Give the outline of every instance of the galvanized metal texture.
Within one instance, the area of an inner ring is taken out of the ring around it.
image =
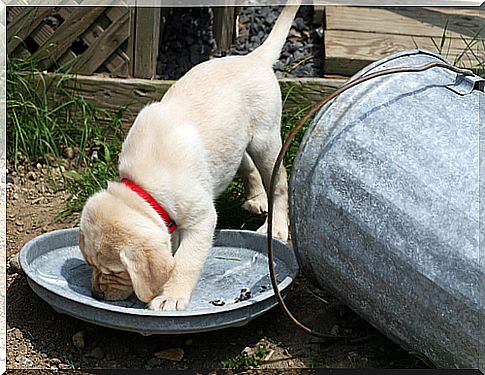
[[[324,107],[307,130],[294,163],[290,188],[290,203],[293,244],[303,271],[323,288],[330,291],[384,333],[409,350],[422,353],[442,367],[461,367],[484,368],[485,356],[485,289],[485,256],[479,245],[479,186],[479,132],[483,126],[485,93],[479,79],[459,76],[453,72],[438,68],[420,73],[402,73],[374,79],[350,89]],[[439,56],[421,49],[396,54],[372,64],[352,78],[392,67],[419,66],[435,61],[445,61]]]
[[[266,255],[266,236],[248,231],[222,230],[217,232],[214,245],[206,262],[200,279],[187,310],[172,312],[150,311],[134,296],[124,301],[99,301],[91,297],[91,269],[84,261],[78,247],[79,228],[74,228],[47,233],[32,240],[23,247],[20,254],[21,265],[27,276],[29,284],[34,291],[57,311],[96,324],[112,328],[137,332],[145,335],[154,334],[172,334],[201,332],[243,325],[271,308],[277,304],[267,275],[268,263]],[[277,249],[276,263],[280,288],[286,291],[296,276],[298,269],[296,258],[290,246],[274,239],[274,245]],[[234,302],[240,297],[242,289],[248,289],[250,299]],[[210,302],[222,298],[226,303],[222,306],[216,306]]]

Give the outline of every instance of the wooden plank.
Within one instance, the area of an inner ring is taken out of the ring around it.
[[[72,69],[70,68],[77,58],[78,57],[72,50],[68,49],[58,60],[57,62],[60,68],[61,67],[67,69],[68,71],[72,71]]]
[[[129,58],[123,49],[123,44],[110,56],[106,60],[103,64],[105,66],[112,76],[117,77],[128,77],[132,74],[129,69]],[[130,30],[129,25],[129,21],[128,20],[128,32],[128,34]],[[128,35],[128,39],[131,37]],[[130,17],[130,15],[127,16]]]
[[[19,45],[16,49],[13,54],[16,58],[23,60],[27,60],[31,55],[29,51],[21,45]]]
[[[40,46],[44,45],[49,38],[51,38],[54,33],[54,30],[49,26],[45,24],[38,26],[35,30],[34,29],[30,35],[31,38]]]
[[[129,7],[116,6],[112,6],[114,7],[108,7],[106,10],[105,14],[111,22],[114,22],[127,12],[129,11]]]
[[[109,71],[109,75],[113,77],[128,77],[130,76],[129,67],[128,63],[129,63],[128,59],[122,61],[117,59],[116,62],[119,62],[119,65],[116,66],[115,63],[111,62],[112,61],[107,61],[107,63],[103,64]]]
[[[462,34],[465,38],[472,38],[478,35],[485,39],[485,16],[480,14],[478,8],[456,8],[442,7],[438,8],[416,7],[387,7],[383,8],[375,7],[349,7],[327,6],[326,11],[326,30],[343,30],[408,35],[432,37],[442,37],[445,26],[447,38],[461,38]]]
[[[126,53],[129,59],[128,62],[128,68],[129,76],[133,77],[135,68],[134,69],[135,61],[135,41],[136,19],[136,14],[137,8],[133,6],[130,10],[130,36],[127,44]]]
[[[110,74],[114,77],[127,77],[131,76],[131,72],[129,69],[129,64],[130,60],[128,54],[123,50],[127,47],[120,47],[117,51],[108,58],[104,64],[105,67],[109,70]],[[129,25],[130,21],[128,21],[128,30],[130,30]],[[128,40],[131,38],[128,36]]]
[[[399,51],[413,49],[417,47],[436,52],[436,48],[433,43],[431,37],[413,37],[413,36],[347,31],[325,30],[325,65],[324,69],[325,73],[336,74],[349,75],[353,74],[365,66],[390,54]],[[442,56],[454,64],[456,59],[467,47],[465,41],[458,39],[448,39],[443,47]],[[467,52],[460,65],[469,68],[478,68],[478,62],[474,57],[472,53]],[[480,54],[480,49],[483,49],[483,45],[476,43],[474,49],[477,49],[476,53]],[[439,40],[436,40],[437,44],[439,44]]]
[[[103,64],[111,74],[117,76],[128,77],[128,56],[120,49],[119,49],[107,58]],[[81,35],[81,39],[85,42],[87,46],[91,46],[104,31],[102,27],[96,23],[94,23]],[[106,8],[104,15],[112,22],[117,22],[121,16],[130,11],[128,7],[116,6]],[[63,7],[59,9],[59,14],[64,18],[69,18],[73,9],[72,7]],[[67,60],[71,60],[72,56],[67,57],[64,55],[61,59],[61,61]],[[72,52],[69,49],[67,53]]]
[[[61,57],[72,44],[77,37],[85,31],[100,14],[104,11],[105,7],[77,7],[72,13],[69,18],[64,20],[57,30],[33,56],[33,58],[39,61],[38,65],[40,69],[47,69]]]
[[[114,53],[109,56],[103,64],[112,75],[120,77],[125,77],[129,76],[128,65],[129,57],[122,48],[118,48]],[[114,6],[108,8],[105,13],[108,19],[112,22],[118,22],[122,15],[126,13],[130,13],[130,9],[128,7]]]
[[[94,42],[89,48],[84,51],[74,65],[73,70],[82,74],[92,74],[103,64],[106,59],[106,57],[112,55],[129,36],[129,13],[125,12],[121,17],[110,25]]]
[[[67,50],[57,61],[58,65],[64,68],[69,67],[71,67],[77,57],[77,56],[72,50],[68,49]],[[75,8],[62,7],[58,9],[58,13],[63,19],[63,20],[67,19]],[[45,40],[42,44],[42,46],[45,42]],[[50,37],[51,35],[47,36]],[[53,33],[52,29],[51,30]]]
[[[12,6],[8,8],[9,14],[10,12],[11,17],[15,18],[20,15],[23,11],[25,11],[29,10],[29,7],[25,6],[26,7],[18,6]],[[13,22],[16,20],[14,19],[12,22]]]
[[[45,24],[42,24],[29,36],[40,46],[44,45],[47,41],[50,38],[55,34],[54,30],[49,26]],[[75,53],[69,49],[58,59],[57,64],[60,66],[67,66],[72,64],[73,60],[77,57]]]
[[[217,47],[219,54],[225,54],[231,46],[233,42],[235,26],[235,7],[231,6],[225,6],[221,7],[213,7],[214,19],[213,29]]]
[[[13,7],[8,9],[13,17],[12,22],[7,27],[7,53],[9,54],[14,51],[21,42],[25,40],[34,29],[42,22],[44,18],[52,12],[53,7]]]
[[[156,75],[156,69],[159,46],[160,26],[161,8],[156,8],[140,7],[136,9],[136,16],[134,36],[134,76],[141,78],[154,78]]]
[[[77,8],[71,4],[68,4],[72,6],[65,6],[59,8],[58,10],[58,14],[64,19],[67,19],[71,17],[72,12]]]
[[[122,121],[126,126],[130,126],[140,109],[149,103],[160,100],[175,81],[165,81],[141,79],[124,79],[95,76],[63,76],[53,73],[43,73],[43,79],[38,78],[38,90],[44,90],[42,82],[46,83],[49,95],[55,96],[61,90],[68,90],[92,103],[95,108],[116,114],[122,108],[128,108]],[[342,79],[302,78],[294,79],[280,79],[283,98],[287,97],[284,106],[284,110],[293,113],[313,104],[332,92],[346,82]],[[59,86],[58,82],[63,82]]]
[[[286,99],[283,105],[284,111],[295,113],[306,107],[309,107],[335,91],[337,89],[343,85],[346,81],[345,79],[313,78],[281,78],[279,81],[283,99]]]

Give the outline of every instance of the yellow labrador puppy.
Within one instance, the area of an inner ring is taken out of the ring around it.
[[[278,59],[298,7],[286,5],[266,41],[257,49],[245,56],[235,56],[216,59],[197,65],[171,87],[160,102],[148,105],[139,113],[122,147],[119,164],[120,182],[109,182],[107,189],[94,194],[87,202],[82,212],[80,224],[80,247],[86,261],[92,268],[92,293],[95,298],[110,300],[125,299],[133,292],[153,310],[181,310],[187,306],[212,243],[217,217],[213,202],[227,187],[239,169],[247,191],[246,209],[255,212],[267,211],[265,190],[268,186],[274,163],[281,146],[280,127],[282,104],[280,89],[272,68],[273,63]],[[288,198],[286,173],[283,168],[276,181],[274,233],[278,239],[288,240]],[[258,231],[266,233],[266,224]]]

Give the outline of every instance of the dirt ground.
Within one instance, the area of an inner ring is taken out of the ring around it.
[[[241,328],[226,329],[209,333],[185,335],[155,335],[145,337],[139,334],[114,330],[83,322],[69,316],[58,314],[32,291],[28,285],[26,277],[18,267],[13,257],[27,241],[47,231],[75,226],[78,218],[76,213],[58,221],[54,221],[67,199],[67,192],[53,186],[48,180],[46,167],[39,164],[21,169],[22,178],[10,172],[7,179],[7,369],[25,369],[29,368],[50,369],[138,368],[143,369],[216,369],[226,366],[236,367],[243,364],[264,369],[295,369],[315,367],[348,368],[417,368],[425,366],[418,359],[408,354],[381,335],[367,323],[333,298],[312,285],[300,274],[287,297],[288,306],[297,317],[315,329],[350,336],[352,340],[334,342],[321,340],[300,332],[288,320],[277,307]],[[54,171],[54,180],[59,178],[59,171]]]

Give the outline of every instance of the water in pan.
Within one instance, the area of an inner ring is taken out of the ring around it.
[[[251,249],[236,247],[217,246],[212,248],[197,286],[187,310],[221,310],[223,307],[211,305],[211,301],[221,299],[225,300],[225,306],[231,305],[240,294],[242,289],[249,289],[252,299],[262,294],[271,292],[271,285],[268,274],[268,263],[266,255]],[[91,299],[91,269],[85,262],[77,246],[70,246],[56,249],[43,254],[32,261],[31,266],[34,271],[44,282],[49,284],[49,289],[64,296],[81,300]],[[140,301],[133,294],[125,301],[105,301],[105,303],[117,306],[138,309],[145,309],[145,304]],[[290,274],[284,263],[276,259],[276,266],[279,283]]]

